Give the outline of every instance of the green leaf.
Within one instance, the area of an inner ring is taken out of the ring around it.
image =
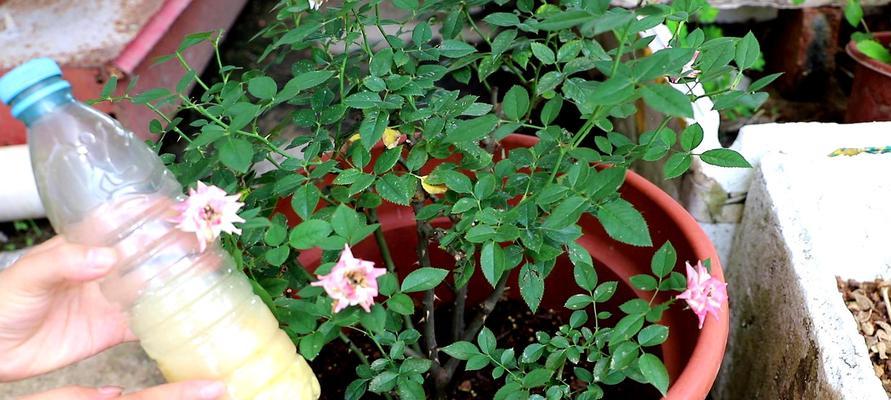
[[[736,51],[734,59],[737,65],[741,70],[751,68],[757,60],[760,54],[760,46],[757,40],[751,31],[743,37],[737,44]]]
[[[661,344],[667,339],[669,332],[668,327],[657,324],[644,327],[637,335],[638,343],[642,346],[653,346]]]
[[[669,379],[667,371],[661,360],[656,356],[651,354],[645,353],[638,360],[638,365],[641,372],[646,379],[664,395],[667,395],[667,392],[669,384]]]
[[[578,310],[584,308],[593,303],[593,299],[591,296],[583,294],[577,294],[572,296],[565,302],[564,307],[565,307],[571,310]]]
[[[419,0],[393,0],[393,4],[398,8],[405,10],[416,10],[419,6]]]
[[[674,269],[677,259],[676,251],[673,246],[669,241],[666,241],[654,254],[651,260],[651,270],[653,274],[659,277],[665,277]]]
[[[108,81],[104,86],[98,98],[107,98],[115,91],[117,87],[118,79],[116,75],[111,75]]]
[[[350,383],[347,387],[345,391],[344,398],[346,400],[359,400],[363,397],[367,390],[368,385],[366,380],[361,379],[357,379]]]
[[[334,72],[328,71],[311,71],[309,72],[301,73],[287,82],[282,90],[278,94],[275,103],[285,102],[293,98],[302,91],[308,89],[315,87],[325,82],[334,75]]]
[[[396,204],[404,205],[408,205],[412,197],[415,193],[417,184],[414,177],[410,175],[397,176],[391,172],[377,180],[375,184],[375,188],[380,195],[385,199]]]
[[[552,210],[550,214],[541,226],[546,229],[560,229],[575,224],[578,220],[583,212],[589,207],[586,199],[580,196],[574,196],[565,200]]]
[[[654,290],[657,285],[656,279],[652,276],[644,274],[636,275],[629,278],[632,287],[642,290]]]
[[[317,246],[319,242],[328,237],[332,230],[331,225],[326,221],[315,219],[311,219],[303,222],[290,231],[289,242],[292,247],[302,250],[309,249]]]
[[[276,266],[281,266],[287,259],[290,253],[290,248],[286,246],[277,247],[271,248],[264,253],[264,257],[267,262],[271,265]]]
[[[644,322],[644,314],[634,314],[630,315],[627,315],[618,321],[611,332],[610,342],[615,343],[627,340],[639,332]]]
[[[612,353],[610,361],[610,369],[615,370],[621,370],[627,367],[636,360],[639,353],[639,346],[633,342],[624,342],[617,347]]]
[[[552,50],[547,46],[537,42],[533,42],[530,44],[533,55],[538,59],[544,64],[548,65],[556,63],[556,56],[553,50]]]
[[[373,378],[369,384],[369,390],[375,393],[382,393],[387,392],[395,388],[397,382],[398,374],[393,371],[387,370],[378,375]]]
[[[641,93],[646,104],[659,112],[673,116],[692,118],[693,114],[692,106],[689,97],[670,86],[659,84],[654,85],[648,85],[641,87]]]
[[[524,387],[529,388],[534,388],[543,386],[548,383],[553,373],[554,372],[544,368],[537,368],[527,373],[523,378],[522,383]]]
[[[601,303],[608,300],[616,293],[616,289],[620,286],[617,282],[613,281],[607,281],[609,282],[604,282],[599,285],[594,290],[594,301]]]
[[[521,296],[529,307],[532,313],[536,313],[542,299],[544,290],[544,279],[539,273],[533,264],[526,263],[521,269],[519,277],[519,283]]]
[[[398,380],[397,388],[397,392],[401,400],[424,400],[426,399],[423,385],[413,380],[412,380],[403,377]],[[413,0],[417,5],[417,0]],[[403,1],[410,1],[408,0],[400,0]]]
[[[857,49],[869,57],[884,63],[891,63],[891,52],[880,43],[871,39],[869,40],[862,40],[856,44]]]
[[[389,122],[389,115],[383,112],[371,111],[366,114],[361,123],[359,128],[359,132],[363,145],[366,150],[370,150],[381,138]]]
[[[450,58],[459,58],[476,52],[476,48],[462,41],[448,39],[442,42],[439,47],[440,53],[443,56]]]
[[[262,76],[251,79],[248,83],[248,92],[252,95],[260,99],[264,99],[265,100],[273,98],[277,92],[277,86],[275,80],[266,76]]]
[[[597,284],[598,278],[596,271],[590,264],[578,263],[574,265],[573,273],[575,281],[580,288],[590,291],[593,290]]]
[[[331,217],[331,224],[335,233],[345,238],[352,243],[351,239],[353,235],[358,233],[361,226],[366,225],[361,220],[357,212],[351,208],[343,204],[339,204]]]
[[[236,171],[243,173],[247,172],[251,164],[254,153],[251,143],[245,140],[230,137],[219,146],[219,159],[224,165]]]
[[[482,138],[491,133],[494,128],[498,124],[499,120],[495,115],[490,114],[488,115],[472,119],[458,121],[453,128],[449,129],[443,141],[446,143],[456,143],[474,141]]]
[[[557,53],[557,61],[562,62],[566,62],[576,58],[583,47],[582,41],[578,40],[571,40],[560,47]]]
[[[365,91],[367,92],[360,92],[349,96],[344,99],[344,104],[352,108],[361,109],[369,109],[378,106],[382,101],[380,97],[377,93]]]
[[[401,292],[408,293],[428,290],[434,288],[442,282],[448,274],[448,270],[428,267],[423,267],[412,272],[407,276],[406,276],[401,285]]]
[[[597,213],[597,217],[609,235],[611,237],[621,242],[637,246],[651,246],[652,242],[647,224],[642,215],[629,203],[622,199],[617,199],[602,206]]]
[[[482,20],[493,25],[505,27],[512,27],[520,24],[520,20],[515,14],[511,13],[500,12],[496,12],[488,15]]]
[[[273,224],[268,228],[264,238],[265,243],[271,246],[277,246],[283,243],[287,237],[288,232],[286,227],[282,225],[278,224]]]
[[[407,295],[403,293],[396,293],[387,300],[387,305],[389,309],[399,314],[404,315],[412,315],[415,309],[414,304],[411,298]]]
[[[713,165],[725,167],[746,168],[751,168],[751,165],[746,161],[744,157],[734,150],[720,148],[722,149],[715,149],[709,150],[701,154],[700,158],[702,161]]]
[[[445,353],[454,358],[461,360],[466,360],[475,355],[481,354],[480,353],[476,346],[472,343],[465,341],[459,341],[440,349]]]
[[[307,220],[315,210],[321,197],[321,191],[314,185],[308,184],[300,187],[294,192],[291,202],[291,206],[301,219]]]
[[[512,45],[514,44],[514,40],[517,36],[517,31],[512,29],[506,30],[498,34],[492,42],[492,47],[491,51],[493,57],[498,57]]]
[[[187,146],[186,150],[193,150],[212,143],[225,136],[226,132],[223,128],[215,124],[206,124],[201,129],[201,133]]]
[[[501,277],[505,269],[505,259],[503,249],[497,244],[489,240],[482,248],[480,256],[481,269],[487,281],[494,287]]]
[[[560,113],[563,103],[563,98],[558,95],[551,99],[546,102],[541,111],[540,116],[541,121],[543,125],[548,125],[552,123],[557,117]]]
[[[748,90],[752,92],[756,92],[766,87],[783,74],[781,71],[780,73],[776,73],[765,76],[749,85]]]
[[[479,334],[477,338],[477,343],[482,353],[487,354],[491,354],[495,350],[496,346],[496,338],[493,332],[487,327],[483,327]]]
[[[479,354],[478,355],[474,355],[469,358],[465,366],[465,371],[472,371],[479,370],[489,365],[490,359],[487,355]]]
[[[299,344],[299,351],[302,356],[311,361],[318,355],[325,342],[325,335],[320,332],[315,332],[302,338]]]
[[[523,118],[529,109],[530,101],[528,92],[522,86],[514,85],[505,95],[502,106],[504,114],[507,118],[514,120],[519,120]]]
[[[700,125],[698,123],[691,125],[687,126],[681,133],[680,142],[682,149],[686,151],[690,151],[696,148],[702,142],[704,134],[702,129]]]
[[[442,180],[446,187],[455,192],[465,194],[472,194],[472,182],[469,177],[460,172],[453,170],[440,170],[437,174]]]
[[[575,10],[571,11],[565,11],[549,16],[535,26],[546,31],[555,31],[567,29],[581,24],[590,22],[593,16],[590,12],[579,10]]]
[[[393,168],[400,158],[403,147],[401,145],[390,149],[388,149],[381,154],[378,158],[374,165],[374,173],[380,175],[385,173],[389,171]]]
[[[432,31],[428,23],[422,22],[416,25],[412,32],[412,41],[416,44],[414,45],[420,46],[428,42],[432,39]]]
[[[859,0],[847,0],[844,9],[844,14],[845,18],[849,24],[855,28],[859,26],[863,18],[863,11]]]
[[[674,153],[668,158],[663,166],[663,173],[666,179],[671,179],[683,175],[689,168],[692,162],[692,157],[686,153]]]
[[[387,316],[386,311],[383,306],[379,304],[374,304],[370,312],[362,312],[360,315],[360,324],[373,333],[384,333]]]
[[[544,345],[537,343],[532,343],[527,346],[524,350],[521,356],[521,362],[526,364],[535,363],[543,354],[545,349]]]

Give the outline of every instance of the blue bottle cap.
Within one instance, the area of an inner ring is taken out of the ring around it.
[[[19,95],[41,82],[49,78],[62,77],[62,71],[56,62],[48,58],[38,58],[29,61],[13,69],[0,78],[0,101],[8,104]],[[15,117],[28,106],[61,89],[69,88],[70,84],[65,81],[60,81],[29,94],[23,99],[18,99],[12,112]]]

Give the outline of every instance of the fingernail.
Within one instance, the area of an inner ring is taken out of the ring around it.
[[[105,386],[97,389],[99,395],[105,398],[111,398],[119,396],[123,393],[123,388],[115,386]]]
[[[215,400],[221,397],[225,392],[226,388],[224,384],[219,382],[212,382],[204,385],[199,391],[199,398],[203,400]]]
[[[91,266],[95,269],[100,269],[104,270],[113,265],[117,262],[117,254],[115,250],[108,248],[93,248],[89,250],[88,256],[88,260]]]

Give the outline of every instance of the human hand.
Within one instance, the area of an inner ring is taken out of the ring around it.
[[[108,400],[112,399],[125,400],[218,400],[224,393],[225,389],[224,385],[218,382],[200,381],[192,381],[159,386],[122,396],[122,389],[117,387],[92,388],[72,386],[25,397],[19,400]]]
[[[8,269],[0,273],[0,362],[0,382],[22,379],[51,371],[89,357],[122,342],[136,339],[127,326],[125,315],[105,299],[100,291],[98,279],[108,274],[118,260],[117,252],[111,248],[93,247],[71,244],[59,236],[32,249]]]

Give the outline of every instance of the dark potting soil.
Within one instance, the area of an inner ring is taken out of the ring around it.
[[[524,347],[534,341],[534,333],[541,330],[551,332],[564,323],[563,318],[554,310],[543,310],[533,315],[522,301],[502,300],[490,317],[486,325],[497,335],[498,348],[513,347],[520,353]],[[320,382],[322,390],[321,400],[343,400],[346,386],[355,379],[355,368],[359,363],[346,344],[338,340],[328,344],[311,364]],[[492,399],[503,382],[503,378],[496,380],[491,377],[491,367],[479,371],[463,372],[463,364],[452,383],[449,398],[451,400]],[[651,386],[627,380],[621,384],[614,386],[604,386],[607,399],[658,399],[661,395]],[[350,334],[351,338],[371,360],[379,357],[380,353],[370,341],[358,334]],[[442,309],[435,314],[439,321],[450,321],[450,310]],[[367,393],[364,398],[371,399],[379,399],[383,397],[371,393]],[[581,382],[574,382],[574,387],[582,387]],[[448,356],[441,354],[447,360]]]
[[[858,330],[864,338],[868,348],[869,355],[874,367],[874,372],[881,382],[887,394],[891,397],[891,353],[891,314],[891,298],[891,281],[877,280],[870,282],[859,282],[852,280],[845,281],[837,277],[838,287],[843,296],[846,306],[853,314],[858,324]]]

